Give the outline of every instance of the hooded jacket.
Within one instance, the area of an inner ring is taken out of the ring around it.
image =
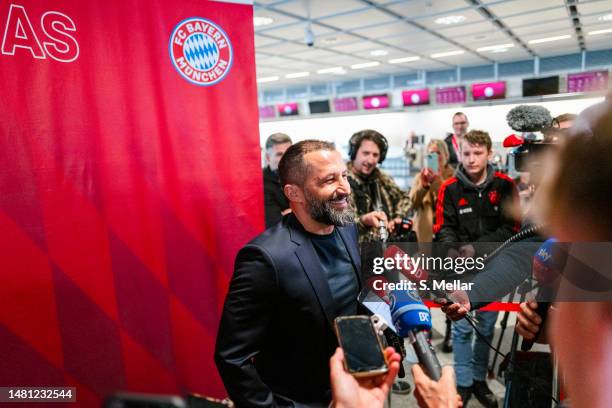
[[[503,173],[495,172],[490,164],[487,167],[487,179],[479,185],[475,185],[469,178],[461,163],[456,171],[455,176],[444,182],[440,188],[436,208],[436,222],[434,226],[434,232],[438,241],[443,242],[500,242],[506,240],[520,229],[520,220],[513,219],[510,214],[515,212],[511,206],[518,206],[518,193],[514,181]]]

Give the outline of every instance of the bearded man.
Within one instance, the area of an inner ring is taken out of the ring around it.
[[[238,407],[289,406],[327,406],[331,400],[329,377],[329,360],[338,345],[333,328],[334,319],[339,316],[358,314],[357,297],[362,285],[359,277],[360,265],[357,232],[349,202],[351,190],[347,178],[347,169],[340,154],[331,143],[307,139],[289,147],[279,163],[280,181],[292,211],[283,217],[282,221],[255,238],[239,251],[225,303],[217,338],[215,357],[216,364],[230,397]]]

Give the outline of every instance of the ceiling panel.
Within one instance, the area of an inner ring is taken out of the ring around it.
[[[536,25],[530,25],[517,28],[511,28],[513,32],[521,37],[526,42],[535,39],[560,35],[564,35],[568,34],[573,35],[575,32],[568,19],[567,21],[562,21],[547,23],[543,23]]]
[[[487,20],[484,19],[479,22],[475,22],[471,24],[465,24],[452,26],[447,28],[438,30],[439,33],[448,38],[455,39],[458,37],[467,36],[474,36],[481,33],[489,33],[496,30],[492,24]]]
[[[376,44],[368,41],[357,40],[359,41],[352,42],[347,44],[331,45],[330,48],[336,50],[343,52],[347,52],[352,53],[352,52],[361,51],[372,48],[372,47],[377,46]]]
[[[532,56],[513,39],[487,19],[473,6],[465,0],[375,0],[374,3],[426,28],[423,30],[358,0],[310,0],[310,17],[314,19],[311,26],[315,36],[315,47],[309,48],[303,42],[308,19],[304,0],[265,0],[255,2],[255,16],[271,16],[275,21],[268,26],[256,27],[255,43],[257,54],[256,60],[258,77],[278,75],[282,78],[276,82],[260,84],[261,89],[307,83],[313,84],[329,81],[340,81],[425,70],[452,69],[458,66],[479,65],[489,63],[485,58],[502,63],[527,59]],[[572,35],[570,39],[540,44],[527,44],[541,57],[579,52],[578,44],[564,0],[481,0],[483,4],[526,44],[529,40],[560,35]],[[584,30],[587,50],[612,49],[612,35],[588,36],[588,31],[612,28],[612,23],[599,20],[602,15],[612,13],[612,0],[584,0],[576,3]],[[481,56],[473,52],[437,59],[430,59],[430,54],[459,49],[448,40],[455,41],[474,51],[480,47],[511,43],[516,46],[503,53],[480,52]],[[459,24],[447,25],[436,24],[436,18],[462,14],[467,20]],[[317,69],[341,66],[349,71],[344,75],[316,74]],[[382,64],[372,69],[350,70],[351,65],[373,60]],[[422,60],[401,64],[388,64],[389,59],[420,55]],[[285,74],[306,71],[312,73],[308,78],[286,79]],[[371,51],[385,49],[389,54],[382,56],[371,56]],[[441,38],[427,31],[439,33]]]
[[[309,2],[303,1],[299,1],[289,2],[285,4],[279,4],[276,8],[284,11],[303,16],[308,15],[306,4],[310,3],[310,17],[314,19],[323,19],[327,16],[350,12],[361,9],[366,10],[370,8],[357,0],[335,0],[331,1],[327,0],[310,0]]]
[[[325,50],[321,49],[316,49],[310,48],[305,46],[303,50],[299,52],[290,54],[291,57],[310,60],[313,61],[321,61],[327,58],[332,57],[338,55],[332,51]]]
[[[282,40],[275,39],[271,38],[267,38],[260,35],[256,35],[255,38],[255,44],[256,48],[259,48],[273,45],[275,44],[280,45],[282,42]]]
[[[461,0],[438,0],[434,1],[428,0],[416,0],[414,1],[407,1],[392,5],[387,6],[387,8],[402,15],[407,18],[416,20],[426,18],[430,18],[432,15],[441,16],[448,14],[458,14],[462,11],[470,10],[465,1]]]
[[[413,33],[419,32],[420,30],[414,27],[403,21],[396,20],[395,22],[381,24],[364,28],[360,28],[352,30],[356,33],[372,38],[379,38],[391,36],[405,35],[409,35]]]
[[[303,41],[306,31],[307,27],[307,23],[301,21],[301,23],[293,25],[289,27],[282,28],[275,30],[264,32],[267,34],[289,40]],[[322,27],[314,24],[310,27],[315,37],[325,35],[333,35],[337,31]]]
[[[612,13],[612,2],[608,0],[600,1],[581,2],[577,5],[578,11],[582,14],[596,14],[603,15],[608,13]]]
[[[510,27],[521,27],[537,25],[554,21],[560,21],[569,22],[569,18],[566,10],[562,6],[557,8],[525,15],[517,15],[503,18],[503,22]],[[545,20],[541,17],[545,15]]]
[[[344,30],[350,30],[370,26],[374,24],[388,23],[395,22],[394,18],[375,9],[369,9],[369,10],[331,18],[323,20],[326,24],[330,24],[335,26],[340,27]]]
[[[587,36],[586,39],[587,49],[592,50],[609,49],[612,43],[612,34],[606,34],[608,35]]]
[[[256,31],[261,31],[263,32],[271,29],[275,29],[281,26],[285,25],[298,23],[299,19],[294,18],[286,16],[282,14],[275,12],[271,9],[255,8],[254,11],[254,16],[265,17],[269,17],[273,19],[273,23],[266,26],[256,27]]]
[[[486,22],[486,19],[480,15],[480,13],[475,10],[466,10],[461,12],[455,13],[449,13],[445,15],[438,15],[418,20],[418,23],[428,28],[434,30],[438,30],[442,34],[444,34],[444,31],[458,25],[448,25],[440,24],[436,23],[436,20],[441,17],[452,15],[461,15],[467,19],[459,25],[463,26],[481,23]]]
[[[279,43],[272,43],[261,47],[256,49],[267,54],[287,54],[304,51],[308,47],[304,44],[297,44],[290,42],[283,42]]]
[[[531,58],[531,55],[525,50],[521,47],[510,48],[507,52],[496,53],[490,52],[482,53],[497,62],[504,62],[522,60],[526,59]]]
[[[499,17],[503,17],[519,13],[538,12],[543,9],[561,8],[564,9],[564,0],[539,0],[535,1],[531,0],[513,0],[495,4],[488,5],[487,8],[497,16]]]
[[[540,56],[543,57],[562,55],[567,54],[576,53],[580,52],[580,50],[577,43],[574,41],[573,45],[570,46],[551,43],[545,46],[534,47]]]

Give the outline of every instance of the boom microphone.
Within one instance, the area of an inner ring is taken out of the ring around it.
[[[415,291],[403,291],[395,290],[390,293],[391,309],[393,323],[401,337],[408,337],[412,343],[419,361],[423,365],[428,376],[437,382],[441,376],[441,366],[433,348],[428,341],[424,331],[432,329],[431,316],[429,311]]]
[[[544,107],[536,105],[519,105],[510,110],[507,115],[506,118],[508,125],[514,130],[520,132],[537,132],[542,130],[551,126],[552,122],[552,117],[548,109]]]

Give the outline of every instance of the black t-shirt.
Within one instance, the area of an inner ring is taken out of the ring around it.
[[[344,316],[357,314],[357,299],[359,288],[356,272],[351,261],[348,251],[343,242],[336,229],[332,233],[327,235],[320,235],[310,234],[313,246],[322,266],[330,288],[331,293],[337,308],[338,316]]]

